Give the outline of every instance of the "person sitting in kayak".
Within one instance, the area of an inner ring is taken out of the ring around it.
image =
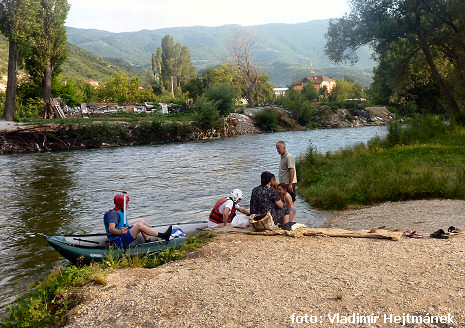
[[[250,216],[250,212],[246,209],[237,205],[241,200],[243,196],[242,191],[238,189],[234,189],[228,197],[224,197],[218,200],[215,205],[210,214],[208,224],[208,228],[219,228],[227,226],[231,226],[231,222],[235,215],[236,210]]]
[[[104,223],[109,242],[112,244],[119,247],[126,247],[138,237],[139,233],[141,233],[146,243],[150,241],[150,236],[158,237],[168,241],[172,231],[172,226],[169,227],[166,232],[162,233],[156,231],[148,227],[145,220],[141,220],[130,226],[125,226],[124,217],[124,211],[126,210],[129,204],[129,196],[122,194],[117,194],[114,199],[115,208],[106,212],[104,215]],[[126,208],[123,208],[125,204]]]

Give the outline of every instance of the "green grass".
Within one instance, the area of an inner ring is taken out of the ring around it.
[[[16,304],[9,308],[10,315],[0,320],[0,327],[6,328],[21,327],[60,327],[66,324],[68,312],[82,301],[83,293],[85,287],[92,284],[106,285],[105,275],[115,269],[131,267],[132,268],[153,268],[168,262],[183,258],[190,252],[211,241],[215,234],[204,232],[188,238],[185,244],[177,249],[167,249],[161,252],[141,257],[124,257],[120,259],[109,258],[101,263],[93,263],[87,266],[78,266],[72,265],[62,268],[57,268],[43,281],[36,284],[33,291],[28,295],[17,299]]]
[[[312,206],[321,209],[342,209],[350,206],[371,205],[387,201],[400,201],[416,199],[446,198],[451,199],[465,199],[465,129],[455,124],[445,124],[439,118],[427,117],[413,120],[406,128],[396,124],[389,127],[389,133],[385,139],[376,138],[371,140],[367,146],[361,145],[333,153],[318,154],[312,149],[298,161],[297,168],[300,179],[298,192],[300,196]]]

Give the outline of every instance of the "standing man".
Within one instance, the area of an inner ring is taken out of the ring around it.
[[[292,155],[286,150],[286,146],[284,141],[281,140],[276,143],[276,148],[281,157],[278,174],[279,176],[279,183],[284,183],[288,185],[288,191],[292,197],[293,201],[295,201],[296,196],[295,192],[295,188],[297,183],[297,176],[295,166],[295,161]]]

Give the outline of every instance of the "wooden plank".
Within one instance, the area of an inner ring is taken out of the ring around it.
[[[245,229],[226,227],[228,228],[215,229],[211,230],[217,233],[240,233],[254,235],[263,235],[267,236],[280,235],[285,235],[298,238],[305,236],[322,236],[333,237],[356,238],[362,238],[385,239],[396,241],[400,240],[403,232],[397,231],[392,231],[381,229],[363,230],[353,231],[341,229],[313,228],[300,228],[293,231],[288,231],[280,229],[271,231],[264,231],[260,232],[254,231],[252,227]]]

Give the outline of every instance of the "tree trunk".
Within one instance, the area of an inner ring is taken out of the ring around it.
[[[250,108],[254,107],[254,103],[253,94],[249,89],[248,92],[247,99],[248,105]]]
[[[18,58],[18,54],[15,43],[11,41],[9,43],[8,75],[7,88],[6,93],[5,110],[2,119],[8,121],[14,121],[15,105],[17,86],[17,72]]]
[[[44,104],[49,100],[52,98],[51,84],[52,78],[52,69],[50,64],[47,64],[45,69],[42,83],[43,93],[43,98]]]
[[[420,28],[418,28],[417,33],[419,40],[420,46],[426,58],[428,64],[435,80],[441,91],[441,92],[446,99],[449,104],[452,113],[455,117],[461,111],[454,97],[445,83],[442,78],[435,64],[431,53],[427,43],[424,35]]]

